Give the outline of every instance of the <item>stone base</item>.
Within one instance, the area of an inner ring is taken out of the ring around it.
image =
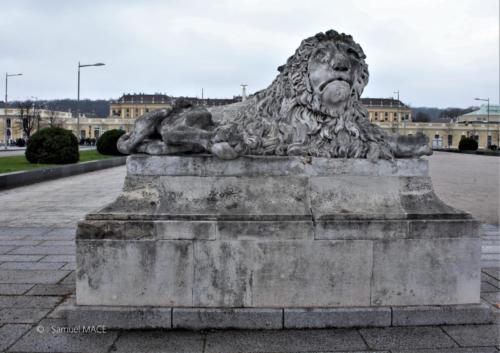
[[[370,326],[441,323],[458,323],[457,315],[475,308],[462,305],[480,304],[480,262],[481,240],[477,233],[478,224],[472,217],[441,202],[434,193],[425,160],[378,161],[291,157],[244,157],[231,161],[223,161],[210,156],[134,156],[128,157],[125,186],[117,200],[79,223],[77,233],[77,250],[76,313],[106,318],[110,326],[200,328],[266,328]],[[442,305],[457,305],[441,311]]]
[[[272,309],[252,308],[162,308],[95,306],[72,306],[64,311],[69,326],[105,325],[107,329],[187,329],[192,330],[215,329],[297,329],[407,326],[444,325],[473,324],[486,324],[494,322],[494,314],[486,304],[471,304],[469,305],[386,307],[315,308],[302,309],[298,308]]]

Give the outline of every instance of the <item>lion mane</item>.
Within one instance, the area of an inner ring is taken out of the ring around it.
[[[368,68],[362,48],[348,35],[331,30],[324,33],[319,33],[302,41],[295,53],[287,60],[286,64],[278,68],[279,73],[269,87],[254,94],[246,100],[231,121],[228,121],[218,128],[217,140],[231,143],[231,136],[238,136],[232,144],[239,154],[262,155],[305,155],[318,157],[347,158],[392,159],[393,155],[385,132],[377,126],[370,123],[367,110],[360,102],[360,96],[369,79]],[[345,110],[339,114],[330,113],[313,90],[310,83],[308,63],[313,51],[321,44],[328,41],[343,42],[356,51],[360,62],[360,68],[351,86],[350,96]]]

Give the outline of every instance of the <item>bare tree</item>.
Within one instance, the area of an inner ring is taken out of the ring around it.
[[[29,139],[30,136],[37,126],[39,128],[40,118],[40,113],[37,109],[34,102],[30,101],[26,101],[18,103],[19,115],[19,119],[18,123],[24,133],[24,136]]]
[[[61,123],[60,119],[57,116],[57,111],[47,107],[47,111],[48,115],[47,118],[46,118],[50,127],[60,127]]]

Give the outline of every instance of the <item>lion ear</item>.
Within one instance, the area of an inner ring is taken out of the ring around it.
[[[280,73],[284,73],[283,72],[285,68],[285,65],[282,65],[278,67],[277,69]]]

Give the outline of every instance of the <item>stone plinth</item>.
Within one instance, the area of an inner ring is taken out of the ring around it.
[[[77,308],[86,313],[100,311],[113,313],[120,309],[137,314],[142,310],[173,308],[163,326],[156,318],[154,326],[172,327],[172,322],[188,322],[174,327],[198,328],[190,315],[204,319],[206,329],[211,317],[237,317],[226,327],[239,327],[234,322],[245,322],[245,315],[259,328],[275,328],[281,324],[284,316],[298,328],[297,313],[307,317],[308,327],[314,327],[314,317],[334,323],[340,319],[324,319],[331,313],[349,315],[351,306],[355,318],[347,322],[363,322],[360,315],[369,315],[374,325],[391,325],[391,307],[407,306],[427,308],[444,305],[449,307],[480,303],[480,239],[477,233],[478,224],[471,216],[444,204],[434,195],[426,160],[412,159],[372,162],[362,159],[333,159],[290,157],[244,157],[228,162],[209,156],[158,156],[132,155],[127,160],[127,174],[123,191],[115,202],[89,215],[77,227]],[[472,305],[467,310],[480,310],[484,318],[484,306]],[[316,315],[308,309],[331,308]],[[425,309],[412,311],[425,318]]]

